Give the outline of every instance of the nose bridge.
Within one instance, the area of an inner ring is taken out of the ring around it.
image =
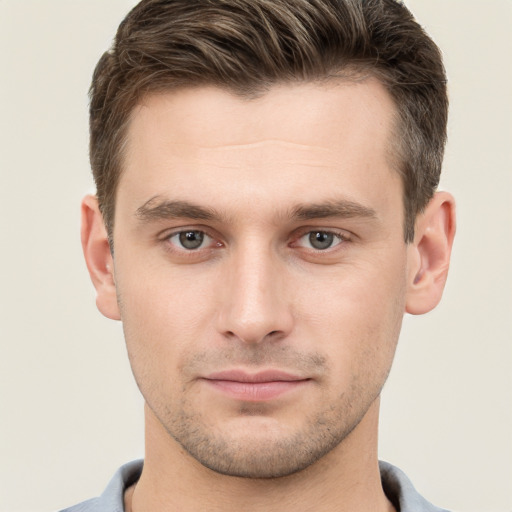
[[[245,343],[257,343],[272,335],[273,338],[286,336],[290,331],[292,322],[291,307],[285,294],[282,263],[269,244],[263,244],[256,237],[239,244],[231,255],[227,271],[227,278],[224,284],[225,288],[222,293],[223,299],[219,316],[219,327],[225,336],[234,336]]]

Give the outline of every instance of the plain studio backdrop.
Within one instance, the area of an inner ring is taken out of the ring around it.
[[[1,226],[0,349],[0,512],[50,512],[101,493],[116,468],[126,461],[143,456],[143,405],[129,370],[120,324],[104,319],[95,309],[94,292],[82,259],[79,237],[79,205],[82,195],[93,190],[88,161],[87,91],[95,63],[110,43],[119,22],[135,2],[131,0],[0,0],[0,220]],[[439,308],[425,317],[406,317],[393,372],[383,392],[380,446],[380,457],[402,467],[425,496],[436,504],[461,512],[510,512],[512,508],[512,0],[412,0],[407,3],[444,52],[450,83],[451,113],[442,187],[454,193],[458,202],[458,231],[446,293]]]

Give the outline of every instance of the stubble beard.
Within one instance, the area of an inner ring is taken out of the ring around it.
[[[164,409],[163,414],[159,414],[150,406],[156,417],[168,433],[186,452],[203,466],[220,474],[229,476],[256,479],[272,479],[289,476],[304,470],[318,461],[344,441],[358,425],[380,393],[381,386],[373,393],[360,394],[361,389],[355,386],[349,392],[342,394],[335,405],[331,404],[326,410],[307,416],[303,422],[303,427],[294,431],[268,432],[260,437],[252,431],[221,432],[206,423],[200,413],[190,411],[186,403],[182,403],[179,412],[174,412]],[[263,412],[251,405],[240,407],[240,413],[254,418]]]
[[[177,383],[170,395],[157,390],[148,383],[155,380],[146,378],[152,373],[148,368],[143,371],[134,352],[130,357],[135,377],[151,414],[170,438],[180,445],[185,452],[203,466],[219,474],[250,479],[273,479],[293,475],[313,465],[345,441],[360,423],[380,394],[389,372],[392,353],[388,364],[376,366],[368,363],[375,360],[374,348],[360,356],[367,364],[354,364],[357,369],[337,395],[333,388],[331,371],[325,358],[318,354],[306,356],[285,348],[254,351],[250,357],[242,346],[238,354],[234,350],[229,353],[201,354],[193,358],[193,362],[180,368],[182,376],[196,375],[204,364],[217,368],[227,367],[227,362],[241,362],[248,366],[262,367],[270,361],[283,368],[302,368],[305,375],[321,375],[320,379],[312,384],[320,386],[310,402],[298,401],[288,417],[281,421],[279,405],[249,402],[243,402],[229,413],[225,411],[219,415],[221,419],[217,421],[209,403],[199,404],[197,390],[193,390],[195,379],[184,378],[181,385]]]

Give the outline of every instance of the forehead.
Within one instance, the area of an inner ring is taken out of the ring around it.
[[[322,82],[304,82],[275,85],[265,92],[253,98],[242,97],[227,90],[211,86],[183,88],[161,93],[154,93],[144,96],[142,101],[134,107],[128,131],[128,139],[135,144],[149,127],[154,131],[164,129],[178,138],[179,143],[188,142],[207,141],[214,145],[224,145],[228,142],[243,144],[266,139],[285,139],[306,144],[328,145],[336,133],[340,142],[349,142],[350,136],[357,137],[363,130],[365,136],[389,133],[396,111],[393,100],[382,84],[377,79],[371,78],[355,80],[334,79]],[[318,128],[314,132],[310,131],[312,127]]]
[[[397,174],[391,169],[389,156],[396,108],[387,91],[377,80],[368,79],[360,82],[335,81],[321,84],[308,83],[275,86],[263,95],[253,99],[245,99],[215,87],[191,88],[148,96],[134,109],[128,131],[125,159],[118,192],[126,189],[141,202],[157,195],[189,199],[213,200],[212,194],[228,198],[236,192],[239,197],[264,199],[281,192],[280,202],[285,198],[316,201],[323,200],[330,187],[338,187],[347,198],[362,202],[358,195],[369,183],[374,190],[384,190],[390,180],[397,181]]]

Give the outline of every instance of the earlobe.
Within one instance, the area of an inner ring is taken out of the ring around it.
[[[114,273],[114,267],[107,234],[102,215],[99,209],[98,202],[95,196],[88,195],[83,199],[81,209],[81,239],[84,255],[89,273],[97,294],[96,303],[99,310],[103,315],[111,319],[120,320],[120,315],[117,300]]]
[[[415,240],[409,245],[408,263],[409,267],[406,312],[413,314],[423,314],[433,309],[439,302],[442,296],[448,272],[452,246],[455,233],[455,202],[453,197],[445,192],[437,192],[427,206],[424,212],[418,216],[415,228]]]

